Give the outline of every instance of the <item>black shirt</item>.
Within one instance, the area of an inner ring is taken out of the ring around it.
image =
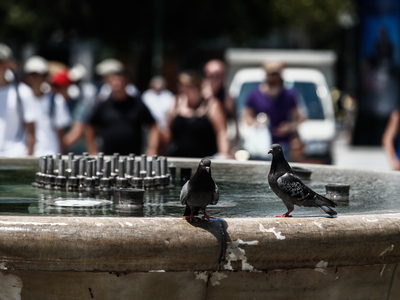
[[[111,98],[103,102],[98,103],[95,107],[89,120],[89,124],[96,126],[100,136],[103,141],[103,145],[102,150],[107,156],[117,152],[123,155],[127,155],[130,153],[141,154],[142,148],[142,133],[141,126],[144,124],[150,124],[154,123],[154,119],[149,111],[139,98],[128,97],[127,101],[116,101]]]
[[[216,135],[213,127],[207,115],[200,117],[196,116],[189,118],[187,118],[177,115],[172,122],[172,140],[168,148],[167,153],[168,156],[183,157],[193,157],[200,158],[213,155],[218,152],[217,148]]]

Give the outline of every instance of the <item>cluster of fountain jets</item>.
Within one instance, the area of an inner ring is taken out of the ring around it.
[[[105,192],[123,189],[164,189],[170,187],[171,181],[171,176],[168,170],[168,163],[166,157],[153,156],[149,160],[145,154],[140,157],[135,159],[135,154],[130,154],[126,157],[121,157],[118,152],[106,158],[102,152],[95,156],[90,156],[86,151],[80,156],[76,156],[72,153],[68,153],[68,169],[66,169],[66,163],[61,154],[57,154],[54,159],[53,155],[44,156],[39,158],[39,170],[36,174],[35,182],[31,185],[37,188],[41,188],[53,190],[84,191],[93,192],[98,191]]]

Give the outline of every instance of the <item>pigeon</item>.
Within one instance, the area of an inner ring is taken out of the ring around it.
[[[213,205],[217,204],[219,197],[219,190],[217,186],[213,180],[211,174],[211,160],[207,158],[203,158],[200,162],[196,172],[190,180],[186,182],[182,188],[180,196],[181,204],[186,206],[184,217],[190,221],[194,220],[200,209],[202,210],[204,214],[203,219],[209,220],[211,217],[207,215],[205,210],[207,205],[211,204]]]
[[[269,153],[273,155],[270,171],[268,177],[268,181],[271,189],[278,197],[282,199],[288,210],[285,214],[275,217],[291,217],[290,213],[294,210],[294,205],[309,207],[315,207],[319,208],[332,217],[338,213],[330,207],[337,207],[336,203],[315,192],[308,187],[296,176],[294,174],[292,169],[286,160],[283,153],[282,147],[278,144],[273,144],[270,149]]]

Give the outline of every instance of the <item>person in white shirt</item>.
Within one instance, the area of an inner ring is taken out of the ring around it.
[[[30,89],[23,83],[18,84],[12,82],[15,78],[10,70],[12,53],[11,49],[6,45],[1,43],[0,46],[0,156],[13,157],[32,155],[33,153],[35,141],[35,126],[36,116],[32,98],[25,97],[25,91]]]
[[[37,118],[35,130],[36,141],[34,151],[35,156],[53,155],[59,153],[66,153],[62,142],[62,138],[64,134],[64,129],[71,123],[71,119],[65,99],[61,94],[53,92],[47,82],[48,68],[48,64],[47,60],[39,56],[32,56],[24,63],[25,82],[33,89],[25,92],[33,94]]]
[[[149,89],[145,91],[142,95],[142,99],[144,103],[148,108],[152,114],[156,121],[160,131],[164,131],[168,128],[167,117],[169,112],[174,104],[174,97],[173,93],[166,89],[166,84],[165,79],[161,76],[156,76],[151,79],[149,85]]]
[[[159,133],[159,138],[158,153],[163,153],[166,149],[168,142],[168,135],[169,123],[168,116],[173,107],[175,102],[173,93],[166,89],[166,82],[164,77],[160,76],[154,76],[150,81],[149,85],[149,89],[145,91],[142,95],[142,101],[147,107],[151,113],[157,124]]]

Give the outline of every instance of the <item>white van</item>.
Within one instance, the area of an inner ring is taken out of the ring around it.
[[[306,162],[332,164],[332,142],[335,136],[335,120],[332,100],[326,80],[322,72],[316,69],[308,68],[285,68],[282,74],[286,88],[294,89],[298,92],[299,102],[303,111],[307,116],[307,120],[300,125],[298,129],[299,136],[304,146],[304,156],[301,161]],[[230,95],[236,100],[237,114],[240,117],[243,111],[247,97],[250,91],[258,87],[259,84],[265,80],[265,71],[261,68],[244,68],[236,72],[231,82],[229,89]],[[244,145],[246,145],[246,141],[248,129],[244,123],[240,121],[239,130]],[[259,141],[263,146],[270,142],[270,136],[266,136],[264,141]],[[262,157],[264,155],[257,155]]]

